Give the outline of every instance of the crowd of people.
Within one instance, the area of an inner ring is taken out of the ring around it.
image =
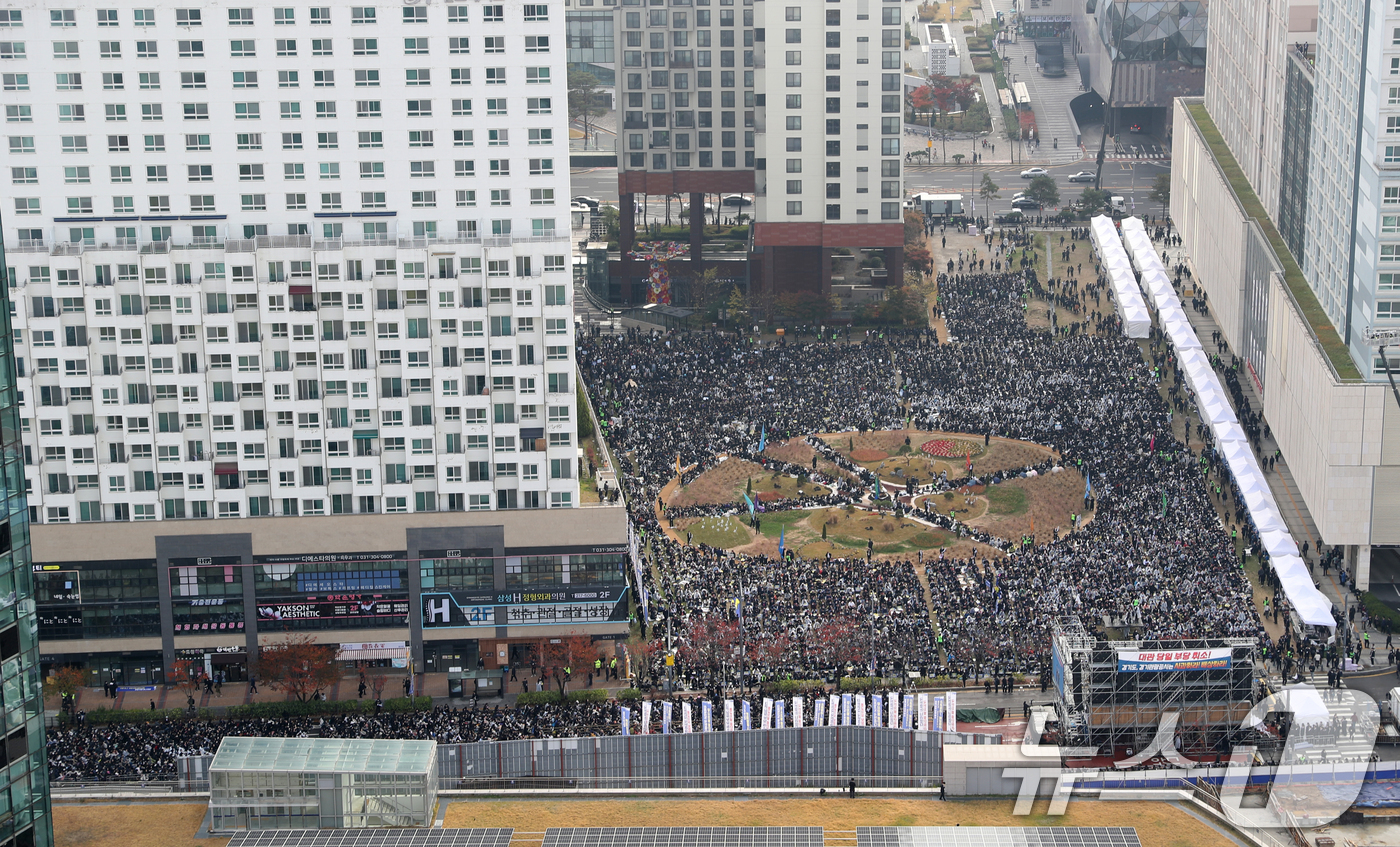
[[[1076,615],[1090,631],[1111,623],[1147,640],[1242,636],[1279,655],[1300,645],[1267,640],[1229,523],[1241,515],[1218,460],[1195,452],[1174,433],[1177,417],[1208,446],[1209,428],[1195,423],[1174,356],[1157,333],[1144,351],[1120,332],[1117,316],[1092,278],[1039,281],[1014,244],[991,244],[991,261],[969,254],[940,276],[937,308],[948,342],[929,329],[817,332],[811,342],[768,341],[733,333],[580,335],[577,362],[612,449],[632,521],[646,541],[642,584],[653,628],[680,635],[680,662],[669,670],[657,651],[642,677],[678,675],[681,688],[718,697],[777,679],[831,679],[844,674],[892,677],[1045,674],[1056,619]],[[61,728],[49,735],[50,762],[57,780],[169,778],[178,754],[214,750],[221,736],[238,734],[418,738],[457,742],[616,732],[617,704],[569,704],[248,721],[184,721]],[[1000,538],[943,513],[891,501],[878,476],[815,434],[907,429],[1002,437],[1044,444],[1052,452],[1042,463],[974,478],[976,469],[910,484],[921,493],[1035,473],[1075,472],[1088,481],[1076,518],[1032,540]],[[872,553],[805,558],[789,547],[775,554],[740,554],[667,534],[679,518],[719,515],[762,521],[743,501],[673,508],[661,492],[681,472],[689,483],[723,458],[753,461],[773,473],[799,477],[822,488],[763,508],[889,508],[978,544],[976,555],[957,558],[943,548],[881,557]],[[1063,328],[1052,310],[1049,332],[1026,321],[1032,296],[1048,297],[1071,309],[1077,320]],[[810,447],[810,464],[778,459],[773,449],[789,440]]]

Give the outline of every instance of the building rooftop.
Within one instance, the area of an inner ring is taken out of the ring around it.
[[[225,737],[209,767],[213,771],[320,772],[375,773],[426,773],[433,758],[436,745],[434,741],[415,740]]]

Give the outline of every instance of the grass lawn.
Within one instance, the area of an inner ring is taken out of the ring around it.
[[[850,832],[859,826],[1134,826],[1144,847],[1214,847],[1231,843],[1211,828],[1169,804],[1074,800],[1064,816],[1048,817],[1048,801],[1037,801],[1029,816],[1014,816],[1012,799],[930,802],[930,798],[894,799],[861,796],[853,800],[844,796],[780,799],[623,800],[563,801],[548,797],[537,801],[497,800],[454,802],[446,809],[446,827],[512,827],[521,832],[539,833],[550,827],[623,826],[821,826],[829,830]]]
[[[731,516],[721,517],[695,518],[677,521],[676,527],[682,533],[691,532],[693,543],[707,545],[719,548],[729,549],[747,544],[753,539],[753,533],[740,519]]]
[[[776,495],[785,499],[808,495],[820,495],[827,492],[822,486],[810,483],[801,483],[795,478],[784,475],[775,476],[755,463],[737,459],[729,459],[702,474],[671,497],[669,503],[675,506],[740,503],[752,484],[751,498],[757,499],[762,494]]]
[[[1020,468],[1042,461],[1051,454],[1048,449],[1033,443],[994,438],[989,447],[984,447],[984,439],[978,436],[916,431],[878,431],[861,434],[847,433],[827,436],[823,439],[834,449],[856,460],[864,467],[875,472],[884,480],[898,482],[911,476],[924,482],[945,471],[950,480],[963,478],[967,474],[965,457],[946,458],[931,456],[922,452],[922,445],[931,440],[951,439],[962,451],[970,451],[975,471],[982,474]]]
[[[812,512],[804,510],[793,510],[779,512],[765,513],[761,515],[761,534],[770,538],[779,538],[784,531],[790,531],[793,526],[805,520]]]
[[[1017,515],[1025,513],[1028,507],[1028,498],[1027,493],[1024,489],[1002,485],[988,487],[986,494],[989,504],[988,512],[998,515]]]
[[[104,804],[76,804],[56,803],[53,807],[53,825],[56,844],[65,847],[195,847],[224,847],[230,840],[226,837],[199,839],[195,838],[208,807],[207,802],[190,803],[112,805]]]
[[[995,70],[995,66],[991,57],[987,55],[972,55],[970,56],[974,70],[978,73],[990,73]]]

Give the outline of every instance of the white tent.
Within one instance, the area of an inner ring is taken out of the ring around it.
[[[1269,505],[1256,510],[1250,510],[1249,514],[1254,523],[1255,527],[1259,532],[1272,531],[1286,531],[1287,527],[1278,511]]]
[[[1247,442],[1247,437],[1242,428],[1237,422],[1228,422],[1213,426],[1214,435],[1217,443],[1223,445],[1230,442]]]
[[[1237,420],[1231,408],[1222,398],[1212,397],[1202,397],[1197,403],[1203,419],[1213,424],[1224,422],[1233,422]]]
[[[1269,552],[1270,556],[1279,556],[1298,555],[1299,551],[1295,542],[1287,531],[1268,531],[1260,533],[1261,543],[1265,550]]]

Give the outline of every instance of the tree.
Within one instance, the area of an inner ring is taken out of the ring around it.
[[[1104,209],[1109,197],[1109,192],[1091,187],[1086,187],[1082,192],[1076,203],[1085,214],[1091,215]]]
[[[690,669],[705,669],[717,672],[732,656],[734,648],[740,643],[738,622],[725,616],[716,615],[692,620],[678,640],[678,654]]]
[[[607,113],[607,109],[600,103],[600,89],[597,77],[585,71],[570,71],[567,77],[568,95],[568,114],[570,121],[582,119],[585,142],[589,135],[589,118],[599,117]]]
[[[1167,213],[1170,201],[1171,183],[1171,178],[1170,173],[1160,173],[1154,180],[1152,188],[1149,194],[1149,199],[1162,205],[1164,215]]]
[[[913,210],[906,210],[903,215],[904,231],[904,242],[906,246],[921,243],[924,239],[924,220],[920,212]]]
[[[727,307],[729,314],[729,318],[737,326],[746,321],[749,313],[743,294],[737,283],[732,288],[727,300]]]
[[[999,187],[992,179],[989,173],[984,173],[979,187],[978,192],[984,201],[989,201],[999,197]]]
[[[931,86],[925,85],[914,90],[909,96],[909,100],[913,114],[916,119],[920,112],[928,112],[932,110],[934,106],[933,95]]]
[[[75,698],[77,693],[86,680],[86,674],[81,668],[66,666],[53,670],[50,676],[49,691],[59,696],[61,704],[69,698]]]
[[[381,699],[389,679],[383,668],[379,667],[373,667],[364,669],[366,681],[376,700]]]
[[[932,258],[929,248],[925,245],[921,244],[907,247],[905,251],[905,258],[906,266],[910,266],[926,273],[931,270]]]
[[[190,659],[178,659],[174,664],[169,675],[168,681],[172,682],[187,697],[193,697],[198,693],[200,686],[200,678],[203,671],[203,663]]]
[[[692,273],[691,277],[690,306],[702,310],[706,309],[721,297],[722,291],[716,267],[711,266],[703,271]]]
[[[290,633],[279,643],[269,644],[260,648],[256,664],[256,673],[273,691],[284,691],[301,701],[305,702],[324,689],[334,684],[341,675],[336,659],[337,647],[331,644],[317,644],[313,635],[302,633]]]
[[[955,164],[960,165],[963,159],[966,158],[966,154],[958,153],[952,156],[955,162]]]
[[[1036,201],[1043,207],[1058,206],[1060,202],[1059,190],[1052,176],[1042,175],[1033,178],[1025,192],[1025,196]]]

